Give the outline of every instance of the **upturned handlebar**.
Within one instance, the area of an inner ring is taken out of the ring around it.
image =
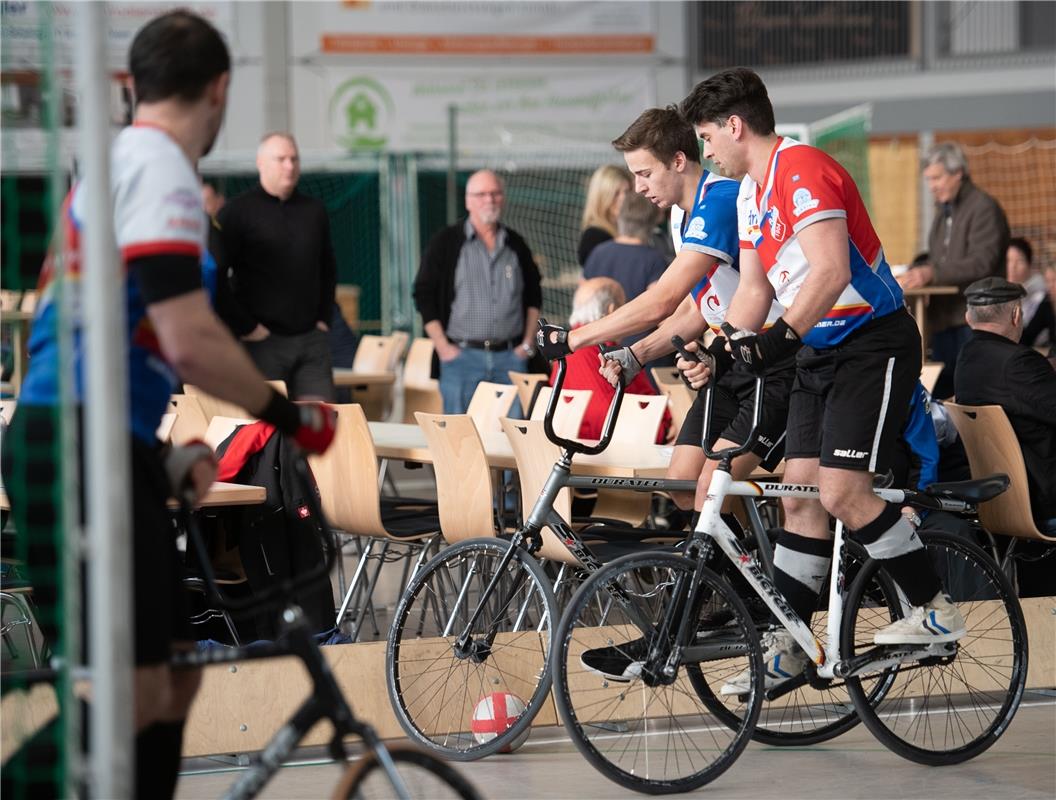
[[[603,452],[610,444],[625,392],[623,379],[619,381],[607,412],[600,440],[594,445],[588,445],[583,442],[558,436],[553,427],[553,420],[558,406],[567,368],[565,358],[559,358],[557,362],[557,374],[544,416],[544,432],[549,440],[565,450],[586,455],[594,455]]]

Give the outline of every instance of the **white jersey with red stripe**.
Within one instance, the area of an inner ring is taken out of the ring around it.
[[[111,193],[114,237],[124,265],[133,259],[156,255],[202,256],[207,229],[197,174],[181,148],[167,133],[154,127],[136,126],[124,129],[114,141],[111,151]],[[131,425],[133,435],[151,442],[177,378],[165,360],[134,277],[126,274],[123,288],[126,306]],[[29,342],[30,364],[19,401],[35,405],[55,405],[60,401],[57,294],[60,284],[54,244],[42,269],[39,283],[40,297]],[[75,399],[83,401],[82,343],[80,310],[81,234],[88,198],[82,183],[75,184],[62,206],[61,219],[64,268],[61,273],[61,289],[70,294],[74,328]]]
[[[841,218],[847,221],[851,280],[832,308],[804,337],[805,344],[822,349],[836,345],[852,332],[875,318],[886,316],[904,306],[903,294],[885,259],[881,245],[853,179],[840,164],[824,152],[782,136],[772,152],[763,185],[759,185],[749,176],[743,177],[738,197],[738,224],[741,249],[756,249],[780,304],[791,307],[811,268],[797,238],[804,228],[821,220]]]
[[[676,252],[686,249],[714,256],[716,261],[705,276],[695,285],[690,294],[705,320],[716,334],[721,334],[720,326],[725,321],[727,310],[739,284],[739,250],[736,233],[738,183],[705,170],[696,190],[694,207],[687,216],[678,205],[671,208],[671,234]],[[783,312],[783,308],[775,300],[764,327],[771,326]]]

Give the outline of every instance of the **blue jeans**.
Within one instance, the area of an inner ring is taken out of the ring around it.
[[[478,384],[483,381],[504,384],[509,384],[508,371],[524,372],[528,361],[515,355],[513,349],[494,352],[468,348],[464,348],[456,358],[448,362],[441,362],[440,369],[439,387],[443,400],[443,410],[445,414],[464,414],[468,408],[470,400]],[[519,416],[519,403],[515,401],[510,416]]]
[[[940,399],[946,399],[954,394],[954,380],[957,357],[965,344],[971,336],[971,328],[967,325],[959,325],[933,334],[930,339],[930,354],[933,361],[942,362],[944,366],[937,380],[932,395]]]

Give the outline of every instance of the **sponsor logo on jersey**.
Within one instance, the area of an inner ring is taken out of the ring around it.
[[[708,308],[718,310],[721,305],[719,298],[715,294],[710,294],[705,298],[705,302]]]
[[[844,458],[857,459],[862,458],[868,455],[869,451],[861,451],[854,449],[840,449],[838,448],[833,450],[833,455],[839,457]]]
[[[779,282],[783,284],[788,282],[790,275],[789,270],[782,270],[779,274]]]
[[[797,218],[807,211],[818,207],[820,201],[812,197],[811,193],[807,188],[801,187],[793,193],[792,200],[794,208],[793,213]]]
[[[772,239],[778,242],[784,241],[787,232],[786,225],[780,219],[780,215],[777,208],[772,208],[768,215]]]
[[[684,238],[705,239],[708,235],[705,231],[705,219],[701,216],[694,216],[691,220],[687,228]]]

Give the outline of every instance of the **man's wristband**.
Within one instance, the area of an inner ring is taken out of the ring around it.
[[[258,416],[262,420],[271,424],[282,433],[288,435],[294,435],[301,425],[301,416],[299,407],[273,388],[269,387],[271,392],[271,396],[267,404]]]

